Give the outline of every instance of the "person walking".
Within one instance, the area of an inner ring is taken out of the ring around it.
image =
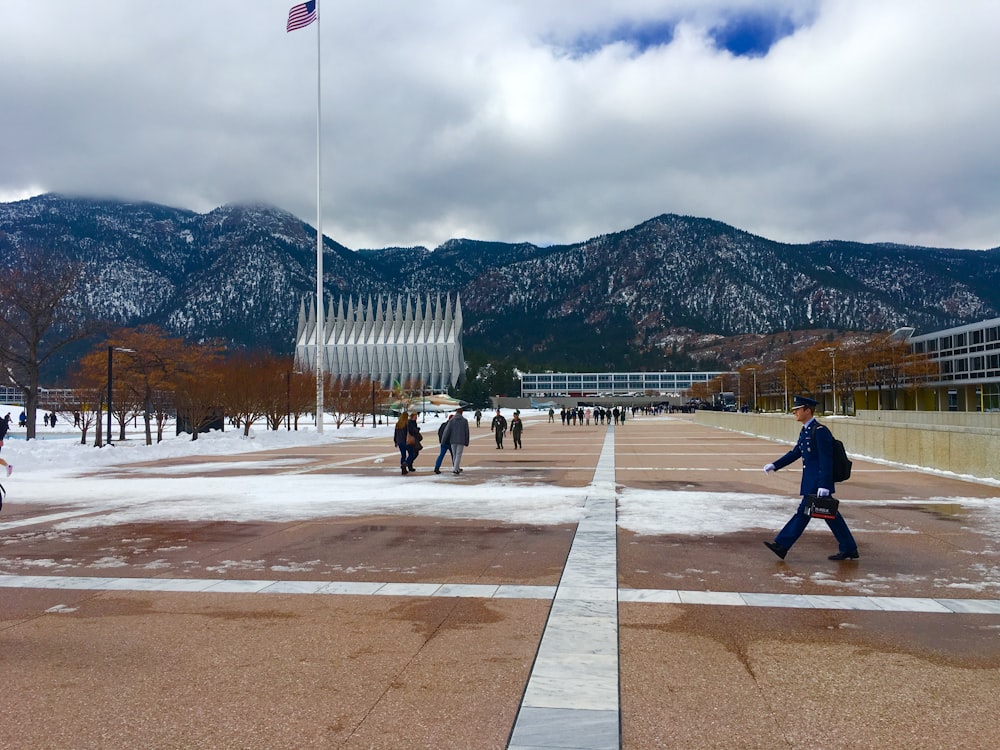
[[[513,440],[514,448],[518,449],[522,448],[521,437],[523,430],[523,424],[518,411],[515,411],[512,417],[510,428]]]
[[[453,464],[454,462],[454,455],[450,443],[445,436],[447,426],[455,415],[449,415],[447,420],[441,423],[438,429],[438,436],[440,445],[439,454],[434,465],[434,474],[441,474],[440,467],[446,453],[452,453]]]
[[[422,449],[422,436],[417,419],[418,417],[418,412],[414,410],[410,412],[407,424],[407,442],[408,450],[406,468],[411,473],[416,471],[413,464]]]
[[[442,438],[448,442],[452,450],[453,473],[457,475],[462,473],[461,462],[464,450],[470,443],[470,433],[469,424],[463,413],[463,409],[459,407],[452,418],[447,423]]]
[[[477,408],[474,414],[477,428],[481,426],[482,411]]]
[[[507,420],[502,416],[500,408],[498,406],[496,413],[491,422],[491,428],[495,434],[496,448],[499,449],[503,449],[503,442],[504,436],[507,430]]]
[[[9,412],[4,418],[0,419],[0,450],[2,450],[5,438],[8,432],[11,418]],[[0,465],[2,465],[6,471],[6,475],[8,476],[12,473],[13,467],[7,463],[4,459],[0,458]]]
[[[408,458],[407,433],[408,415],[403,411],[399,416],[396,423],[394,431],[394,444],[400,452],[400,464],[402,475],[405,476],[409,473],[407,468]]]
[[[769,474],[785,467],[801,458],[803,464],[800,491],[802,498],[795,514],[771,542],[763,542],[774,554],[783,559],[811,521],[808,496],[825,497],[832,496],[835,490],[833,478],[833,436],[829,429],[815,420],[814,413],[818,402],[808,397],[795,396],[792,411],[797,421],[803,425],[796,444],[792,449],[775,461],[764,466],[764,471]],[[859,559],[858,547],[839,509],[833,519],[826,519],[827,524],[838,541],[839,551],[827,559],[838,561]]]

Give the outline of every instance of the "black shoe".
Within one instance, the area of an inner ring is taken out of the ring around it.
[[[762,543],[781,559],[785,558],[789,550],[786,548],[774,542],[768,542],[766,541]]]
[[[407,468],[409,472],[414,472],[416,471],[412,464],[407,464],[406,468]]]
[[[435,468],[434,471],[435,474],[441,474],[441,470],[439,468]]]
[[[404,466],[401,467],[401,472],[403,476],[409,475],[406,467]]]
[[[827,558],[832,561],[855,560],[859,558],[859,551],[857,549],[847,552],[839,552]]]

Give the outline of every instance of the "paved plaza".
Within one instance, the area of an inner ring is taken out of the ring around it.
[[[641,417],[616,427],[566,426],[531,417],[521,451],[497,450],[486,426],[474,431],[461,476],[430,473],[436,445],[418,460],[418,474],[403,478],[384,438],[313,447],[152,462],[139,468],[144,478],[225,477],[238,484],[267,473],[321,476],[335,496],[339,476],[395,477],[402,498],[414,484],[461,485],[471,498],[497,482],[529,499],[542,486],[583,488],[579,523],[520,523],[391,514],[269,522],[196,521],[94,525],[63,533],[59,524],[94,510],[20,503],[11,494],[0,515],[0,657],[4,702],[0,748],[427,748],[540,750],[544,748],[996,748],[1000,743],[994,710],[1000,682],[1000,486],[856,459],[853,478],[836,493],[862,551],[858,562],[829,562],[837,544],[823,523],[815,521],[783,562],[761,545],[796,508],[797,466],[768,477],[760,468],[788,448],[771,441],[700,425],[688,417]],[[788,497],[782,518],[756,510],[752,497]],[[644,529],[642,509],[677,519],[676,528]],[[700,497],[698,525],[685,516],[687,499]],[[120,482],[138,477],[133,465]]]

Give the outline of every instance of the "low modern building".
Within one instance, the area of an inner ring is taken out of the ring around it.
[[[521,394],[522,398],[579,397],[617,397],[650,395],[671,398],[676,402],[696,383],[705,384],[722,375],[729,375],[729,372],[650,372],[560,373],[521,373]]]
[[[1000,317],[911,337],[908,342],[914,354],[925,355],[939,365],[937,375],[922,383],[917,391],[915,407],[922,411],[1000,411]]]
[[[333,377],[369,378],[387,389],[397,385],[407,385],[439,392],[458,385],[464,373],[464,355],[462,345],[462,312],[459,296],[432,299],[428,294],[422,303],[420,297],[398,296],[394,299],[381,296],[374,300],[370,297],[364,305],[361,299],[341,298],[335,309],[332,300],[324,317],[319,347],[317,347],[317,319],[314,300],[301,304],[296,341],[295,365],[299,370],[315,372],[317,350],[322,358],[323,371]]]

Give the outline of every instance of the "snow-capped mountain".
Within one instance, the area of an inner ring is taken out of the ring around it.
[[[572,370],[654,366],[678,340],[706,333],[727,336],[808,329],[887,330],[906,324],[929,330],[1000,315],[1000,249],[977,251],[829,241],[797,245],[777,243],[708,219],[662,215],[633,228],[570,245],[546,247],[455,239],[438,247],[351,251],[326,237],[324,245],[324,286],[328,296],[460,294],[466,323],[466,346],[492,354],[512,354],[526,362]],[[291,351],[300,301],[315,290],[315,229],[290,214],[268,206],[227,205],[204,215],[154,204],[73,198],[51,194],[0,206],[0,267],[16,265],[24,252],[43,252],[83,266],[77,293],[95,316],[125,327],[151,322],[190,339],[221,337],[242,346]]]

